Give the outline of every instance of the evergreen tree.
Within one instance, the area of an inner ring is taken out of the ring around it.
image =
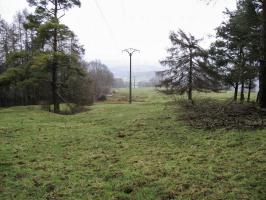
[[[0,19],[0,26],[1,35],[0,46],[0,53],[2,57],[0,68],[0,105],[3,106],[37,104],[42,103],[49,104],[53,103],[52,95],[53,69],[54,59],[57,59],[57,93],[59,102],[82,104],[91,104],[93,101],[92,88],[91,90],[92,79],[83,63],[82,58],[84,51],[83,46],[79,44],[78,40],[74,33],[66,26],[60,23],[56,26],[58,33],[57,38],[58,44],[57,53],[53,52],[53,36],[55,24],[44,19],[39,15],[28,14],[26,10],[18,13],[15,17],[14,21],[11,25]]]
[[[164,66],[170,67],[163,72],[164,79],[161,83],[161,86],[165,86],[171,93],[176,92],[182,94],[187,92],[189,100],[192,100],[192,90],[218,90],[220,86],[219,81],[217,81],[217,75],[214,69],[209,64],[208,59],[207,52],[199,46],[199,40],[193,36],[185,33],[180,29],[179,31],[175,32],[171,32],[170,37],[172,47],[167,50],[170,55],[160,62]]]
[[[43,34],[41,38],[52,39],[52,43],[53,61],[51,67],[52,79],[51,83],[52,87],[52,96],[54,108],[54,112],[57,113],[60,111],[60,103],[58,93],[58,69],[59,65],[58,56],[59,46],[58,48],[59,40],[59,35],[63,36],[64,32],[64,28],[62,26],[59,22],[60,18],[63,17],[65,12],[74,6],[80,6],[80,0],[27,0],[31,6],[35,6],[36,7],[35,11],[35,15],[39,18],[43,19],[45,21],[40,28],[40,33]],[[44,45],[41,46],[44,48]]]
[[[242,103],[244,100],[244,95],[245,85],[248,85],[248,102],[250,98],[250,92],[255,81],[257,77],[258,71],[258,65],[260,57],[259,50],[259,46],[258,35],[260,27],[260,23],[258,15],[255,10],[255,6],[253,5],[252,0],[247,0],[238,3],[237,10],[235,11],[229,11],[227,10],[226,14],[229,18],[228,21],[222,23],[217,29],[217,35],[216,33],[217,40],[211,45],[210,54],[216,65],[220,67],[220,71],[223,75],[224,80],[225,84],[235,87],[234,100],[236,101],[238,96],[239,86],[241,86],[241,90],[240,99]]]

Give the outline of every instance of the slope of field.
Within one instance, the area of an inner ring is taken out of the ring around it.
[[[41,199],[91,199],[95,200],[126,199],[152,200],[189,199],[241,199],[255,200],[266,199],[266,131],[243,132],[219,130],[211,132],[193,129],[177,120],[178,111],[169,98],[157,93],[151,89],[136,89],[134,93],[136,102],[131,105],[126,104],[125,91],[119,91],[109,102],[99,103],[93,106],[86,112],[70,116],[55,115],[41,110],[36,106],[4,108],[0,109],[0,199],[36,200]],[[217,95],[209,94],[218,98],[226,98],[229,94],[221,94]]]

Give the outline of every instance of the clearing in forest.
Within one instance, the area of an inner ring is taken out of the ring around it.
[[[170,98],[158,93],[151,89],[133,89],[135,102],[131,105],[127,104],[125,95],[127,91],[121,90],[111,99],[106,102],[93,105],[85,112],[74,115],[59,115],[40,110],[38,106],[14,107],[0,109],[0,199],[17,199],[21,200],[38,199],[109,199],[164,199],[242,199],[257,200],[266,198],[266,130],[248,131],[229,131],[225,129],[209,130],[192,128],[179,119],[183,111]],[[231,94],[225,93],[216,94],[210,93],[209,97],[220,99],[230,97]]]

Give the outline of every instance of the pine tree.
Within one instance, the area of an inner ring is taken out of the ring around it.
[[[184,33],[180,28],[177,32],[171,32],[170,37],[172,47],[167,50],[170,55],[160,62],[164,66],[170,67],[163,72],[164,79],[161,83],[161,86],[165,86],[171,92],[176,92],[182,94],[187,92],[189,100],[192,100],[192,90],[218,90],[220,86],[219,81],[217,81],[216,73],[214,69],[209,65],[208,60],[207,52],[200,47],[199,44],[200,40],[189,34]]]
[[[44,20],[43,31],[46,31],[46,36],[49,36],[51,29],[52,31],[51,35],[52,41],[52,48],[53,56],[52,69],[51,71],[52,75],[52,79],[51,83],[52,87],[52,96],[55,114],[60,112],[60,105],[58,93],[58,63],[59,65],[57,55],[58,51],[59,35],[61,28],[61,26],[59,22],[60,18],[63,17],[65,12],[74,6],[79,6],[81,5],[79,0],[27,0],[31,6],[35,6],[36,7],[35,12],[35,16],[36,14],[37,18],[41,18]]]
[[[227,15],[229,19],[221,24],[217,29],[217,35],[216,33],[217,40],[211,45],[210,54],[216,65],[220,68],[220,72],[222,72],[225,84],[235,87],[234,100],[236,101],[238,96],[239,86],[241,86],[240,95],[240,101],[243,102],[245,98],[244,97],[244,90],[248,84],[248,95],[250,98],[250,92],[258,73],[258,65],[260,57],[259,49],[260,45],[258,40],[259,36],[260,23],[258,15],[255,11],[255,7],[252,2],[252,0],[247,0],[238,3],[237,10],[235,11],[226,11],[226,15]]]

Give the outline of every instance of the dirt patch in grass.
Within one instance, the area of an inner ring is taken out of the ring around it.
[[[17,173],[15,176],[15,178],[16,180],[26,178],[27,176],[27,174],[25,173]]]
[[[212,99],[202,99],[194,102],[193,104],[187,101],[178,101],[178,112],[182,113],[178,116],[178,120],[185,121],[186,123],[194,128],[209,130],[221,129],[223,128],[229,130],[252,130],[261,129],[266,127],[266,111],[259,108],[256,104],[252,103],[246,103],[242,104],[231,102],[226,102],[216,101]]]
[[[59,114],[64,115],[73,115],[78,114],[80,113],[89,111],[89,110],[88,108],[83,106],[78,106],[76,105],[72,107],[68,107],[68,109],[61,110]]]
[[[56,188],[56,186],[50,183],[46,184],[46,192],[51,192],[55,190]]]
[[[60,105],[60,112],[57,114],[64,115],[73,115],[78,114],[80,113],[89,111],[89,110],[88,106],[84,106],[73,103],[63,103],[61,104]],[[53,106],[52,106],[48,104],[41,104],[40,108],[43,110],[51,112],[53,112]]]

